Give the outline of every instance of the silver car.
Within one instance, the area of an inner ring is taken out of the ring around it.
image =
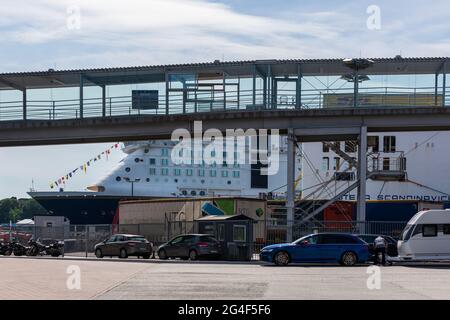
[[[115,234],[108,239],[100,243],[96,244],[94,248],[96,257],[101,258],[105,256],[117,256],[120,258],[126,258],[129,256],[133,256],[142,257],[146,259],[151,258],[153,251],[153,244],[148,241],[145,237],[141,235],[121,234]]]

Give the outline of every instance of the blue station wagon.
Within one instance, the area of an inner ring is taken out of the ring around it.
[[[336,233],[319,233],[305,236],[291,243],[277,244],[264,247],[260,253],[260,260],[262,261],[274,263],[281,266],[287,265],[291,262],[298,263],[340,263],[341,265],[350,266],[360,263],[364,263],[368,260],[369,254],[369,249],[367,243],[355,236],[350,234]]]

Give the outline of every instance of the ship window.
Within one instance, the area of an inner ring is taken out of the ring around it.
[[[149,173],[149,175],[156,175],[156,168],[150,168]]]
[[[379,152],[379,136],[368,136],[367,141],[367,147],[370,148],[370,147],[372,148],[372,152]]]
[[[223,167],[227,167],[228,166],[226,161],[223,161],[222,166]]]
[[[187,191],[186,190],[182,190],[182,194],[185,195],[187,195]]]
[[[334,159],[334,163],[333,170],[340,170],[340,159],[339,157],[335,157]]]
[[[345,141],[345,152],[349,152],[353,153],[356,152],[356,147],[357,145],[355,141]]]
[[[423,225],[422,230],[423,237],[433,237],[437,236],[437,225],[433,224],[428,224],[430,225]]]
[[[383,147],[383,152],[390,153],[396,152],[396,137],[394,136],[384,136],[383,139],[384,146]]]
[[[174,182],[177,183],[178,183],[178,179],[174,179]]]
[[[198,193],[202,196],[204,196],[206,194],[205,191],[203,191],[203,190]]]
[[[181,174],[181,169],[174,169],[174,175],[176,176],[180,176]]]
[[[161,160],[161,165],[163,166],[167,166],[168,164],[168,159],[164,158],[162,159]]]
[[[161,171],[161,175],[168,175],[168,168],[162,168]]]
[[[144,149],[144,153],[146,153],[146,155],[149,151],[149,149]]]
[[[216,173],[217,175],[216,170],[210,170],[210,176],[212,177],[216,177]]]
[[[134,159],[136,163],[140,162],[140,159],[138,158],[136,158]]]
[[[162,148],[161,151],[161,155],[164,156],[168,156],[168,149],[166,148]]]
[[[131,168],[130,167],[126,167],[125,170],[126,172],[130,172],[131,170]]]
[[[450,234],[450,224],[444,224],[443,227],[443,234]]]
[[[150,165],[155,165],[156,163],[156,159],[154,158],[150,158],[149,161]]]
[[[121,177],[117,176],[116,179],[117,182],[121,181]]]
[[[326,171],[329,170],[329,157],[323,157],[322,160],[322,170]]]
[[[186,175],[188,176],[192,176],[193,172],[193,170],[191,169],[186,169]]]
[[[196,191],[194,190],[192,190],[191,193],[192,196],[196,196]]]
[[[150,182],[150,178],[146,178],[146,182]]]
[[[322,152],[326,153],[330,151],[329,146],[324,143],[322,143]]]
[[[337,181],[350,181],[355,180],[355,176],[354,172],[335,172],[334,175],[334,179]]]
[[[390,158],[386,157],[384,158],[383,159],[383,170],[385,171],[389,171],[390,169]]]
[[[221,174],[222,177],[228,177],[228,171],[222,171]]]
[[[233,177],[235,178],[239,178],[240,176],[240,171],[233,171]]]
[[[201,169],[199,169],[198,172],[198,176],[203,177],[205,174],[205,170]]]
[[[204,178],[203,180],[202,178],[201,183],[204,184],[205,182]]]
[[[229,181],[228,179],[227,184],[230,185],[231,183],[230,179]]]

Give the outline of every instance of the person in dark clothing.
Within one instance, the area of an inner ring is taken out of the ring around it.
[[[375,256],[374,260],[374,264],[377,265],[379,264],[379,256],[380,252],[382,256],[382,260],[381,262],[383,266],[386,265],[386,251],[387,243],[385,239],[383,237],[379,236],[375,239],[374,244]]]

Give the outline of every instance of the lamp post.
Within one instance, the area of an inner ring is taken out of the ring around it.
[[[128,177],[124,177],[123,179],[128,182],[131,183],[131,197],[135,196],[134,195],[134,184],[135,182],[139,182],[140,180],[140,178],[138,178],[132,179]]]
[[[367,68],[373,65],[374,61],[369,59],[359,58],[353,59],[344,59],[343,62],[346,66],[353,70],[352,74],[345,75],[340,78],[354,83],[353,104],[354,108],[358,107],[359,83],[365,81],[369,80],[369,76],[359,74],[359,71]]]

